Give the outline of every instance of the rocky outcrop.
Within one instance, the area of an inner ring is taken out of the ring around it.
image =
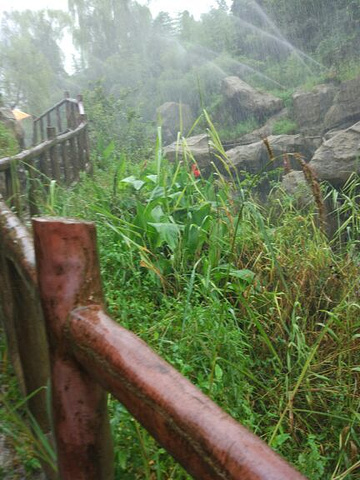
[[[214,158],[213,152],[209,143],[209,136],[205,134],[190,137],[183,141],[179,143],[175,142],[168,146],[164,148],[163,152],[167,159],[173,162],[177,159],[183,160],[185,152],[194,157],[196,161],[200,168],[210,167],[211,162]]]
[[[24,144],[25,134],[24,130],[20,123],[16,119],[12,112],[10,108],[0,107],[0,122],[4,124],[7,128],[13,132],[16,139],[19,145],[20,149],[24,149]]]
[[[288,118],[288,113],[287,109],[282,109],[281,111],[274,115],[260,128],[255,130],[250,133],[243,135],[234,142],[238,145],[246,145],[257,142],[262,139],[274,134],[275,128],[279,121],[283,120]]]
[[[298,91],[292,96],[293,106],[286,109],[282,109],[282,101],[270,95],[264,94],[251,87],[237,77],[227,77],[223,82],[223,101],[220,106],[219,115],[214,116],[218,122],[227,125],[238,123],[249,117],[256,117],[262,122],[262,126],[252,132],[228,142],[224,145],[230,162],[239,171],[258,173],[264,169],[269,170],[283,166],[284,153],[289,154],[292,169],[299,171],[300,167],[292,154],[299,153],[313,168],[320,180],[326,180],[335,186],[342,186],[353,172],[360,173],[360,77],[339,85],[328,84],[316,86],[311,92]],[[222,163],[212,152],[206,134],[187,139],[188,149],[203,169],[211,170],[212,161],[225,173]],[[177,155],[181,158],[183,154],[182,148],[172,144],[164,150],[168,158],[173,161]],[[269,163],[269,154],[262,140],[267,137],[276,158],[273,162]],[[283,129],[284,133],[288,127],[297,128],[298,134],[277,135],[276,132]],[[299,180],[299,176],[295,173],[284,182]]]
[[[227,152],[230,164],[236,167],[237,170],[244,171],[251,173],[258,173],[264,169],[269,170],[276,168],[282,167],[284,163],[284,154],[291,154],[297,153],[309,161],[312,156],[314,151],[314,146],[301,135],[281,135],[277,136],[269,136],[268,140],[275,157],[274,161],[270,162],[269,154],[266,146],[262,140],[248,145],[241,145],[232,149]],[[300,169],[299,162],[291,155],[289,157],[292,169]]]
[[[299,91],[294,93],[292,97],[293,103],[293,118],[301,131],[307,134],[321,134],[324,127],[324,120],[326,114],[332,106],[334,98],[338,91],[336,87],[332,85],[317,85],[312,91],[308,92]]]
[[[296,203],[299,208],[303,208],[308,206],[314,203],[314,200],[312,192],[306,180],[303,172],[294,170],[284,176],[282,180],[282,186],[284,191],[295,199]]]
[[[309,165],[310,165],[317,175],[319,179],[328,181],[335,186],[342,186],[349,178],[352,173],[360,173],[360,121],[346,130],[339,133],[323,143],[319,149],[315,153]]]
[[[238,123],[251,117],[255,118],[260,121],[263,121],[278,112],[283,108],[283,104],[282,100],[270,94],[259,91],[249,85],[236,76],[232,76],[224,79],[222,85],[222,93],[225,99],[223,107],[230,112],[234,123]]]
[[[162,127],[162,135],[164,143],[168,144],[176,140],[179,131],[181,131],[185,136],[193,124],[194,120],[189,104],[181,104],[174,102],[166,102],[157,109],[157,117],[160,118],[160,123]]]
[[[334,103],[325,115],[324,122],[324,127],[326,131],[334,129],[341,129],[349,127],[360,120],[360,77],[346,82],[340,85],[339,90],[334,100]]]

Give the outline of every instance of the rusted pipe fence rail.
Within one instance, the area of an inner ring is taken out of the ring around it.
[[[0,159],[0,176],[4,176],[2,194],[6,201],[12,205],[21,217],[22,210],[28,210],[32,216],[38,213],[37,203],[39,195],[43,192],[44,186],[49,185],[50,181],[54,179],[57,183],[68,185],[78,180],[80,171],[91,171],[86,117],[84,113],[81,95],[77,100],[66,98],[60,102],[34,121],[34,145],[30,150],[25,150],[14,156]],[[61,119],[61,107],[65,108],[65,122]],[[37,144],[38,132],[40,132],[41,143]],[[57,126],[53,125],[54,121]]]

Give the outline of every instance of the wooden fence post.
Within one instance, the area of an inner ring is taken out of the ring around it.
[[[28,189],[28,204],[30,216],[37,216],[40,212],[37,202],[38,201],[37,196],[37,186],[36,184],[38,180],[36,177],[34,166],[35,162],[33,159],[28,162],[25,162],[25,167],[28,174],[28,180],[29,184]]]
[[[5,170],[5,188],[6,192],[5,194],[6,198],[15,209],[18,215],[21,216],[21,201],[19,188],[18,169],[18,162],[13,162],[9,167],[9,168]]]
[[[34,147],[38,142],[38,121],[35,119],[33,122],[33,136],[32,141]]]
[[[58,148],[57,144],[50,149],[49,157],[50,155],[50,161],[52,174],[52,178],[56,180],[59,183],[61,179],[61,175],[59,161]],[[48,126],[47,129],[47,136],[48,140],[54,140],[56,137],[56,128],[54,127]]]
[[[78,181],[79,179],[79,173],[80,169],[78,160],[77,143],[76,139],[74,137],[69,140],[69,147],[70,159],[72,170],[72,175],[73,181]]]
[[[45,388],[49,379],[49,361],[48,348],[42,312],[38,293],[33,244],[31,237],[19,219],[0,200],[0,316],[3,320],[9,350],[23,395],[27,396],[33,394],[27,401],[30,411],[45,436],[50,440],[50,423],[46,405],[46,395]],[[49,464],[41,462],[48,479],[55,479],[55,473]]]
[[[63,142],[61,146],[61,152],[62,162],[64,170],[64,180],[66,185],[70,185],[71,181],[71,168],[69,158],[69,151],[70,147],[68,146],[67,142]]]
[[[111,480],[113,476],[113,458],[112,443],[107,413],[106,393],[85,371],[73,357],[67,345],[66,330],[70,312],[75,308],[84,305],[103,303],[102,299],[101,284],[96,246],[96,234],[94,225],[88,222],[80,222],[73,220],[66,220],[37,218],[33,220],[36,260],[40,294],[47,327],[50,350],[52,377],[52,403],[59,471],[61,480]]]

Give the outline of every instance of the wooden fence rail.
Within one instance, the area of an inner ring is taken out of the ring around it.
[[[43,465],[48,480],[113,480],[113,449],[107,410],[107,392],[112,393],[175,459],[196,479],[209,480],[300,480],[305,478],[277,455],[258,438],[230,417],[136,336],[113,321],[105,312],[96,242],[95,224],[68,219],[34,218],[32,225],[34,238],[5,203],[0,200],[0,317],[4,325],[10,354],[24,394],[38,393],[29,399],[29,408],[42,430],[52,438],[57,452],[58,473]],[[47,166],[56,174],[58,157],[51,153],[53,149],[79,137],[79,132],[84,132],[85,125],[82,121],[74,130],[55,137],[52,132],[46,141],[12,159],[1,159],[0,166],[5,172],[16,161],[40,157],[50,159]],[[52,430],[51,435],[44,390],[50,377],[51,381],[52,413]]]
[[[34,279],[34,256],[31,240],[11,212],[1,205],[2,233],[1,258],[11,259],[16,270],[25,269],[24,282],[30,278],[32,287],[38,285],[38,294],[15,298],[14,302],[21,301],[23,310],[17,321],[19,325],[11,335],[17,336],[24,328],[23,336],[17,339],[23,357],[21,363],[27,362],[29,354],[27,336],[33,334],[35,341],[38,333],[32,331],[35,321],[42,332],[43,326],[41,312],[29,318],[25,311],[40,297],[43,309],[50,353],[53,423],[58,459],[59,476],[63,480],[111,480],[113,476],[113,458],[106,404],[106,392],[111,392],[132,414],[184,467],[196,479],[299,480],[304,478],[261,441],[230,417],[132,333],[115,323],[104,311],[96,243],[95,226],[91,223],[65,219],[37,218],[33,220],[33,226],[37,275]],[[32,375],[38,372],[39,353],[45,350],[39,345],[32,350]],[[11,272],[4,270],[2,274],[6,282],[11,281]],[[3,306],[9,303],[8,296],[4,293]],[[46,367],[46,358],[40,360]],[[25,249],[24,256],[19,241]]]
[[[84,113],[84,108],[80,94],[77,100],[66,98],[50,109],[34,121],[33,125],[34,137],[34,144],[31,149],[25,150],[14,156],[0,159],[0,175],[4,176],[4,187],[2,192],[3,196],[16,210],[21,217],[22,210],[26,209],[32,215],[39,213],[36,204],[41,190],[53,180],[60,184],[68,185],[79,180],[79,172],[86,170],[91,171],[86,117]],[[65,110],[66,123],[62,122],[61,111],[62,106]],[[41,143],[37,143],[38,132],[40,132]],[[66,130],[62,129],[66,124]]]

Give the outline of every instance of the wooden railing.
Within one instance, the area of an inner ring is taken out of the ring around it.
[[[51,378],[53,440],[57,451],[58,474],[44,465],[48,479],[75,480],[113,480],[113,450],[107,411],[106,391],[112,393],[175,459],[196,479],[215,480],[225,479],[250,480],[299,480],[304,478],[259,439],[230,417],[136,336],[113,321],[105,312],[96,244],[95,224],[66,219],[33,218],[33,239],[18,217],[0,200],[0,315],[4,324],[10,355],[25,395],[30,395],[29,408],[44,432],[50,437],[50,427],[45,405],[44,387]]]
[[[23,210],[29,211],[31,215],[38,214],[37,203],[40,192],[39,186],[49,185],[50,180],[54,180],[58,183],[68,185],[78,180],[80,171],[86,170],[91,171],[87,130],[87,123],[81,96],[79,95],[77,100],[66,98],[50,109],[34,121],[33,128],[33,147],[14,156],[0,159],[0,175],[4,175],[3,186],[1,193],[6,201],[10,202],[20,216]],[[39,138],[42,143],[37,143]]]

